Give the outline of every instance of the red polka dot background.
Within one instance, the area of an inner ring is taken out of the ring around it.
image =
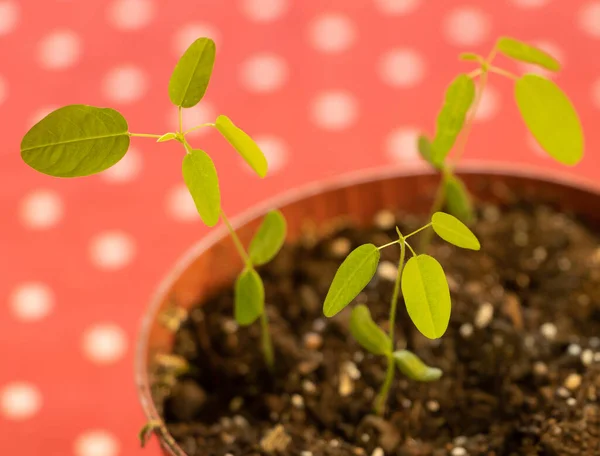
[[[484,96],[465,158],[516,163],[600,180],[600,0],[332,0],[310,1],[276,0],[84,0],[0,0],[0,95],[1,143],[0,330],[0,455],[93,456],[158,455],[156,443],[144,452],[138,448],[137,433],[144,420],[133,383],[133,353],[139,320],[156,285],[186,248],[206,234],[180,176],[181,150],[173,143],[157,144],[151,139],[133,138],[131,150],[119,164],[101,175],[73,180],[47,178],[31,170],[20,160],[19,143],[26,130],[50,111],[65,104],[80,103],[113,107],[125,114],[132,132],[159,134],[177,127],[177,110],[170,103],[167,92],[169,76],[180,54],[196,37],[211,36],[217,44],[217,60],[209,90],[198,106],[184,111],[184,129],[226,114],[255,138],[269,160],[270,175],[258,181],[216,132],[198,130],[189,139],[214,157],[221,178],[225,211],[233,214],[288,189],[347,172],[380,166],[401,168],[420,164],[414,141],[421,130],[432,133],[445,86],[458,72],[472,69],[456,57],[462,51],[488,52],[498,35],[510,35],[537,44],[563,61],[563,72],[552,76],[570,95],[580,114],[586,134],[586,157],[576,168],[563,168],[540,152],[518,117],[509,80],[493,76]],[[515,72],[540,70],[504,61],[505,66]]]

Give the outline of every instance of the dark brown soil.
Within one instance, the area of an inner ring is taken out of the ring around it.
[[[337,267],[350,249],[368,241],[380,246],[395,238],[393,213],[378,214],[375,225],[388,227],[358,230],[350,226],[342,227],[319,241],[308,235],[301,243],[286,246],[274,261],[261,269],[278,364],[273,376],[265,368],[259,348],[260,325],[239,329],[232,318],[232,289],[226,289],[192,311],[176,335],[175,353],[189,361],[191,371],[181,376],[165,399],[163,413],[171,433],[188,455],[260,455],[274,449],[276,454],[303,455],[455,455],[600,455],[600,239],[576,220],[546,207],[513,206],[509,211],[486,205],[481,211],[475,230],[483,246],[480,252],[464,251],[435,240],[430,252],[443,264],[450,283],[453,305],[450,327],[442,340],[429,341],[414,329],[401,302],[398,316],[397,345],[414,350],[424,361],[445,371],[439,382],[420,384],[397,375],[384,419],[372,415],[372,400],[385,375],[385,359],[366,354],[349,335],[347,311],[328,321],[322,315],[321,305]],[[383,250],[379,273],[356,301],[366,303],[381,326],[386,327],[398,246]],[[395,221],[406,234],[423,222],[398,213]]]

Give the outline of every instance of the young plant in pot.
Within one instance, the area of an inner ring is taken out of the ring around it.
[[[567,431],[575,432],[583,449],[594,444],[586,433],[599,407],[590,407],[593,377],[566,377],[566,368],[579,376],[582,366],[573,367],[574,357],[589,365],[590,332],[600,328],[590,305],[574,318],[563,320],[570,335],[579,322],[588,321],[578,356],[547,323],[545,312],[552,316],[572,304],[567,296],[597,294],[598,273],[571,280],[564,257],[575,267],[573,244],[581,236],[578,254],[599,242],[585,227],[549,208],[511,206],[502,212],[494,205],[483,205],[473,229],[480,239],[483,250],[472,255],[480,243],[468,227],[453,216],[439,212],[439,206],[426,218],[397,215],[387,210],[386,201],[409,212],[423,212],[424,197],[410,191],[432,181],[431,175],[409,176],[391,180],[401,192],[389,192],[390,178],[332,190],[284,205],[289,237],[297,240],[282,246],[287,226],[281,213],[270,213],[256,234],[252,225],[243,225],[235,232],[215,201],[219,201],[214,167],[206,155],[195,153],[181,130],[149,137],[182,142],[186,152],[182,172],[204,222],[214,225],[222,218],[245,265],[242,273],[230,271],[235,283],[201,297],[178,329],[167,367],[174,367],[176,377],[153,377],[156,404],[161,416],[150,413],[152,419],[141,437],[156,429],[168,454],[264,454],[268,453],[313,455],[408,454],[512,454],[561,453]],[[40,171],[60,176],[85,175],[105,169],[122,157],[132,135],[115,111],[86,107],[53,112],[25,136],[22,147],[24,161]],[[477,196],[501,199],[494,191],[485,191],[487,182],[510,183],[516,191],[526,187],[527,179],[458,176],[432,159],[440,145],[463,141],[478,103],[449,89],[434,140],[424,152],[445,174],[445,191],[451,178],[464,179]],[[169,93],[180,112],[203,95],[214,57],[214,44],[203,38],[192,45],[175,68]],[[311,231],[298,235],[300,221],[309,215],[332,222],[356,202],[356,189],[362,196],[362,225],[343,225],[317,238]],[[250,139],[222,117],[214,124],[260,175],[265,173],[264,159]],[[394,337],[397,303],[405,302],[409,316],[426,337],[417,336],[409,352]],[[548,310],[542,292],[526,288],[545,274],[555,278],[558,270],[561,286],[550,295],[556,303]],[[406,240],[417,234],[424,239],[430,231],[467,251],[427,242],[406,262],[413,247]],[[544,92],[539,106],[527,116],[572,108]],[[444,192],[448,210],[467,223],[473,223],[453,208],[465,206],[467,192]],[[90,120],[103,127],[80,142],[82,129],[69,133],[68,124]],[[550,122],[560,142],[572,131],[554,123],[555,117],[543,115],[532,130]],[[498,70],[487,59],[467,78],[482,78]],[[200,259],[177,271],[189,280],[197,276]],[[517,57],[530,62],[539,52],[519,43]],[[544,189],[561,189],[555,199],[587,194],[544,183]],[[225,241],[215,241],[200,254],[215,259]],[[264,331],[257,325],[237,327],[267,317],[267,308],[272,331]],[[533,239],[538,235],[544,247],[523,245],[523,235]],[[334,314],[356,297],[356,306],[326,320],[320,317]],[[565,381],[558,394],[562,401],[556,406],[552,387]],[[104,153],[97,162],[88,144],[104,140],[93,149]],[[527,309],[513,299],[526,290]],[[568,404],[571,398],[586,404],[582,411]],[[255,236],[247,252],[241,242],[251,234]],[[266,340],[273,335],[274,365]],[[393,381],[396,367],[408,377]],[[177,91],[193,88],[189,99]],[[176,277],[167,290],[181,286]],[[589,269],[590,254],[581,261]],[[450,322],[450,291],[454,305]],[[63,113],[81,115],[65,120]],[[347,259],[338,270],[341,259],[352,250]],[[562,360],[549,367],[548,359]],[[373,193],[385,197],[373,202]]]

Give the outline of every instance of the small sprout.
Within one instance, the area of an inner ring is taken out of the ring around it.
[[[442,267],[439,262],[429,255],[421,254],[410,259],[405,265],[401,284],[407,310],[411,319],[419,331],[425,336],[431,339],[438,339],[445,333],[450,319],[451,305],[449,287]]]
[[[217,129],[223,136],[243,158],[252,169],[262,178],[266,176],[268,168],[268,164],[264,155],[256,143],[243,131],[239,128],[226,116],[220,115],[217,119],[215,125]]]
[[[376,272],[380,257],[379,249],[374,244],[366,244],[360,246],[351,252],[341,265],[336,273],[325,300],[323,311],[326,317],[331,317],[337,314],[349,304],[366,286],[369,283]]]
[[[477,238],[468,227],[455,217],[446,213],[440,212],[436,212],[432,217],[432,226],[437,235],[446,241],[458,247],[473,250],[480,250],[480,244]]]
[[[357,305],[352,312],[350,322],[350,331],[355,340],[364,348],[368,351],[376,355],[389,355],[391,352],[391,340],[385,333],[372,319],[369,309],[364,305]]]
[[[158,142],[165,142],[177,139],[177,134],[172,132],[168,132],[170,133],[166,133],[158,138],[157,141]]]
[[[160,428],[160,422],[155,420],[151,420],[143,426],[141,430],[139,431],[138,436],[140,443],[141,447],[144,448],[153,434]]]
[[[264,312],[264,285],[258,273],[253,269],[246,268],[238,277],[235,284],[235,302],[234,309],[236,321],[242,326],[246,326],[251,324],[257,320]]]
[[[214,226],[219,220],[221,214],[220,201],[220,194],[218,178],[215,166],[209,155],[204,151],[197,149],[188,149],[188,153],[184,157],[182,165],[182,172],[185,183],[193,199],[199,214],[203,222],[210,227]]]
[[[190,108],[198,104],[203,97],[205,93],[209,83],[215,59],[216,49],[214,41],[208,38],[199,38],[190,45],[178,62],[172,74],[168,88],[169,96],[173,104],[179,107],[186,108]]]
[[[438,166],[442,165],[446,157],[452,148],[463,126],[467,114],[475,97],[475,85],[472,79],[466,74],[461,74],[455,78],[446,91],[444,104],[437,118],[436,130],[436,134],[432,142],[433,155],[432,160]]]
[[[442,371],[437,368],[430,367],[423,363],[420,358],[413,353],[407,350],[394,351],[393,356],[397,366],[400,371],[409,378],[416,381],[427,382],[438,380],[442,375]]]
[[[120,113],[113,109],[81,105],[69,105],[53,111],[33,126],[25,135],[21,143],[21,156],[24,162],[37,171],[55,177],[82,177],[98,173],[114,165],[121,160],[129,148],[130,140],[127,121]]]
[[[540,76],[532,74],[526,74],[517,80],[515,86],[515,96],[518,108],[528,129],[541,147],[551,156],[561,163],[570,166],[577,164],[583,156],[584,143],[582,127],[578,115],[569,99],[554,82]]]
[[[265,216],[258,230],[250,244],[248,253],[253,264],[258,266],[270,262],[277,254],[283,245],[285,241],[287,226],[286,221],[281,212],[277,210],[273,210]]]
[[[553,57],[547,53],[535,47],[513,38],[506,37],[502,37],[497,40],[496,47],[499,52],[513,59],[520,61],[537,65],[551,71],[559,71],[561,67],[560,63]]]

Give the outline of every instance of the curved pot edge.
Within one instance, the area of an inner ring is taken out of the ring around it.
[[[220,226],[190,247],[184,253],[169,270],[152,295],[150,305],[145,308],[138,334],[134,356],[134,371],[139,400],[148,421],[156,421],[160,423],[155,430],[159,437],[162,445],[168,446],[175,456],[187,456],[172,438],[162,422],[151,398],[150,386],[147,371],[146,353],[148,349],[148,336],[161,304],[175,280],[200,254],[227,235],[227,228]],[[417,163],[403,168],[385,166],[356,171],[314,182],[289,190],[282,194],[268,199],[234,217],[231,225],[236,229],[263,215],[271,209],[282,207],[290,203],[321,193],[377,180],[434,173],[427,165]],[[600,183],[569,173],[552,171],[540,167],[508,164],[503,162],[483,161],[470,161],[456,168],[456,174],[479,174],[503,175],[528,178],[581,189],[600,197]]]

